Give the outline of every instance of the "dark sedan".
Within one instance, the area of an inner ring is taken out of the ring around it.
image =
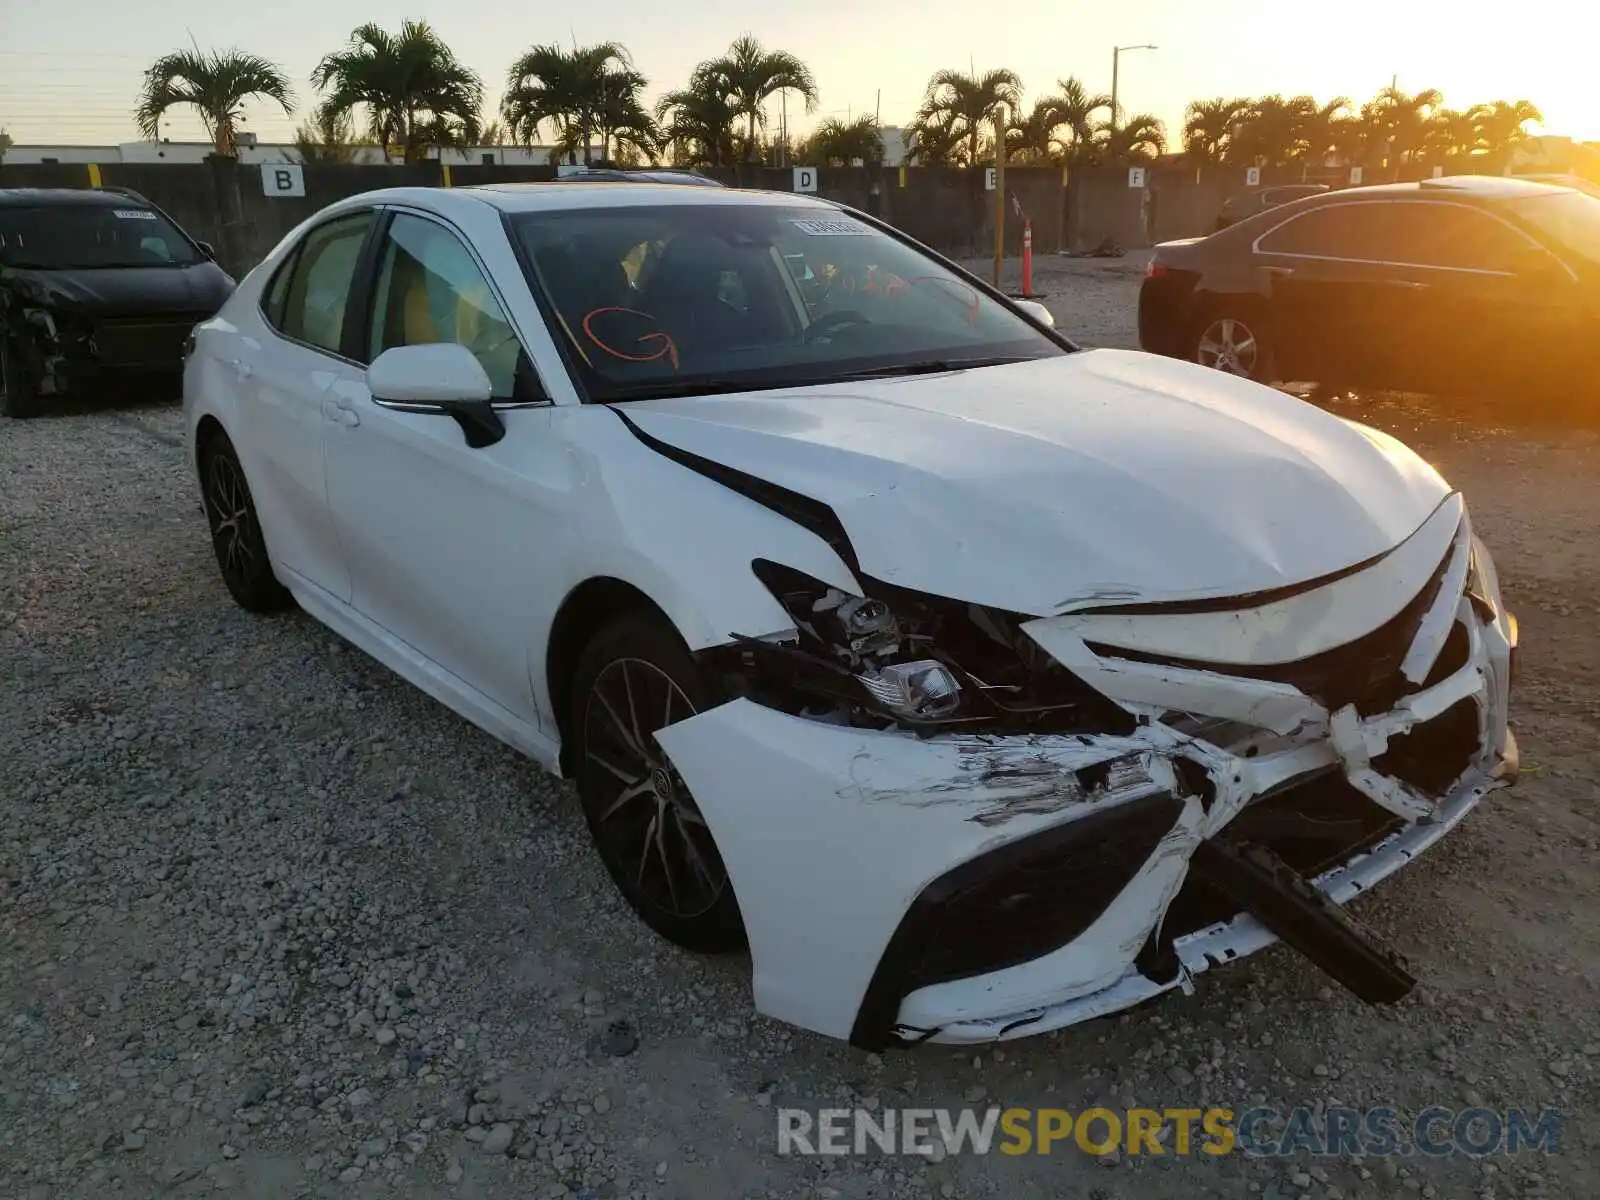
[[[1219,230],[1231,226],[1248,217],[1289,202],[1313,195],[1325,193],[1330,190],[1327,185],[1303,183],[1268,187],[1245,192],[1226,201],[1217,219],[1216,226]]]
[[[1557,393],[1575,398],[1593,391],[1600,326],[1600,200],[1573,190],[1508,178],[1466,176],[1332,192],[1271,209],[1209,236],[1158,245],[1140,291],[1139,326],[1141,347],[1253,378],[1425,392]]]
[[[236,283],[216,264],[211,247],[190,237],[159,209],[134,192],[114,189],[0,189],[0,412],[17,418],[37,415],[56,397],[108,385],[136,384],[178,394],[185,342],[195,325],[213,315],[233,290]]]

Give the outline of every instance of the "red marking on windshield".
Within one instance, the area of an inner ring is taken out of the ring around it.
[[[617,306],[608,306],[592,310],[583,317],[582,326],[585,334],[593,344],[606,353],[621,360],[632,362],[651,362],[666,358],[675,371],[679,368],[678,348],[671,336],[664,332],[656,331],[643,334],[634,339],[635,346],[641,346],[647,343],[661,343],[660,349],[648,354],[636,354],[621,350],[609,344],[594,332],[592,323],[596,317],[609,313],[621,313],[635,315],[656,324],[653,315],[634,309]]]

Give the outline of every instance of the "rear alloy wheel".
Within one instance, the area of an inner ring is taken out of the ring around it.
[[[201,450],[200,463],[204,501],[215,555],[225,584],[236,602],[249,612],[266,613],[282,610],[290,605],[292,598],[273,573],[256,511],[237,453],[225,435],[219,433]]]
[[[43,410],[36,384],[26,379],[24,369],[8,338],[0,334],[0,413],[14,419],[25,419],[39,415]]]
[[[636,913],[657,933],[688,950],[705,953],[733,952],[745,948],[745,934],[728,873],[691,791],[654,737],[656,731],[695,715],[708,705],[706,692],[681,640],[658,619],[638,613],[622,617],[602,631],[585,650],[577,672],[571,708],[574,777],[594,844],[612,879]]]
[[[1195,361],[1203,366],[1257,381],[1266,381],[1270,365],[1268,348],[1258,323],[1233,314],[1223,313],[1207,319],[1201,328],[1195,347]]]

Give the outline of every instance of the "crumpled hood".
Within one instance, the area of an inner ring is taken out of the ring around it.
[[[1131,352],[1098,350],[1009,366],[823,387],[630,403],[620,410],[650,437],[826,503],[839,516],[866,574],[900,586],[1039,616],[1102,604],[1233,596],[1302,583],[1388,552],[1417,528],[1451,490],[1434,470],[1393,438],[1339,419],[1282,392],[1179,361]]]
[[[155,313],[214,313],[231,294],[235,284],[217,264],[207,261],[186,267],[142,267],[69,270],[43,270],[10,267],[0,268],[0,284],[27,304],[63,312],[79,313],[93,317],[134,316]]]

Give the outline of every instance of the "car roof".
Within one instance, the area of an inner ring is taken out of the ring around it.
[[[573,189],[560,182],[482,184],[452,190],[470,193],[503,212],[510,213],[610,207],[644,207],[656,205],[711,205],[804,206],[833,211],[838,206],[819,198],[786,192],[737,189],[722,187],[686,187],[679,183],[667,183],[589,179],[587,187]]]
[[[1553,191],[1570,190],[1554,185],[1507,176],[1462,175],[1441,177],[1406,183],[1395,183],[1343,189],[1329,193],[1322,199],[1329,200],[1343,198],[1369,199],[1440,196],[1471,201],[1492,202],[1548,194]]]
[[[134,193],[120,191],[85,188],[0,188],[0,206],[13,207],[34,207],[54,205],[75,205],[97,207],[125,206],[131,203],[148,205],[148,201]]]
[[[674,183],[693,186],[726,187],[721,182],[690,171],[668,168],[648,168],[634,169],[589,167],[558,177],[557,182],[594,182],[601,181]]]

